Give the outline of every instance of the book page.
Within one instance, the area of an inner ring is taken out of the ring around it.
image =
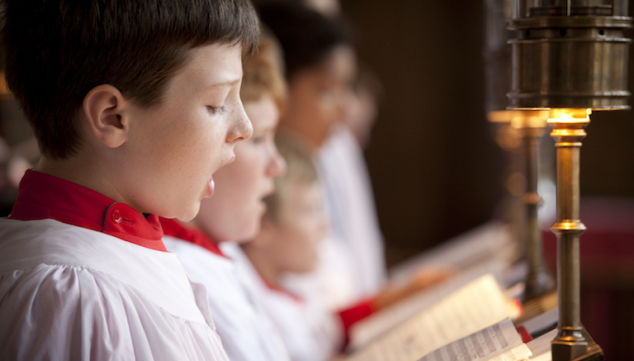
[[[524,360],[532,356],[531,352],[521,339],[510,319],[505,320],[438,349],[419,359],[419,361],[481,361],[485,360],[498,361],[511,361]]]
[[[390,272],[390,282],[405,282],[422,267],[454,267],[458,269],[470,268],[477,265],[485,263],[493,259],[497,259],[507,264],[515,257],[516,245],[511,239],[508,226],[501,222],[489,222],[449,240],[393,268]]]
[[[412,318],[417,316],[421,312],[431,307],[458,290],[487,274],[491,274],[497,278],[501,275],[505,267],[505,263],[495,260],[494,261],[466,270],[453,278],[430,289],[421,291],[394,305],[359,322],[353,326],[350,332],[350,349],[357,350],[362,348],[385,333]],[[478,307],[478,305],[473,305],[473,307]]]
[[[349,360],[384,360],[407,361],[416,360],[434,350],[468,335],[499,322],[507,318],[508,312],[507,300],[492,275],[486,275],[472,282],[416,316],[392,330],[349,358]]]
[[[556,336],[559,329],[556,328],[538,337],[527,343],[528,348],[531,350],[534,356],[529,360],[542,361],[550,361],[552,357],[551,356],[551,342]]]

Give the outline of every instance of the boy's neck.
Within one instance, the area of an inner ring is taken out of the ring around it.
[[[247,246],[242,249],[251,262],[253,266],[257,271],[264,281],[273,286],[280,287],[281,282],[281,278],[282,272],[279,271],[271,261],[271,257],[267,255],[261,253],[257,250],[251,247]]]
[[[42,156],[39,162],[34,168],[37,171],[58,177],[89,188],[106,196],[118,202],[122,202],[134,207],[134,205],[127,201],[116,189],[109,181],[108,177],[102,173],[103,169],[94,165],[99,164],[99,160],[84,160],[80,157],[73,157],[69,159],[52,159]]]

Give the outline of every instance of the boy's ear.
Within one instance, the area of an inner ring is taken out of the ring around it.
[[[124,144],[128,137],[129,123],[124,111],[127,101],[116,87],[106,84],[102,84],[91,89],[85,97],[82,106],[83,113],[90,131],[101,143],[110,148],[116,148]]]

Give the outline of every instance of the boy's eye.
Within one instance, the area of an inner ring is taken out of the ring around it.
[[[212,106],[207,106],[207,111],[213,115],[216,115],[221,113],[225,111],[225,107],[223,106],[218,107]]]

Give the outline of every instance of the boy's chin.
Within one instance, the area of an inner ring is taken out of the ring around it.
[[[174,218],[179,220],[179,221],[188,223],[192,221],[196,216],[198,213],[200,209],[200,205],[199,203],[191,206],[186,209],[184,209],[176,214],[172,217],[168,217],[170,218]]]
[[[256,229],[251,231],[243,232],[240,235],[236,235],[230,242],[236,243],[242,245],[251,243],[253,240],[257,235],[259,231],[259,227]]]

